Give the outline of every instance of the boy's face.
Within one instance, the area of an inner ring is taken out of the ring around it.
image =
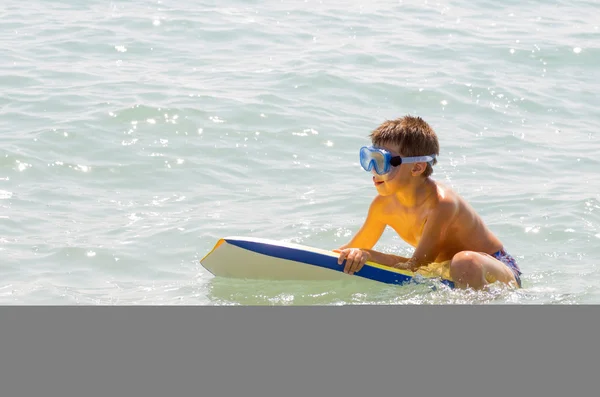
[[[412,163],[408,163],[395,167],[391,167],[391,171],[387,174],[383,175],[379,175],[372,170],[374,184],[378,194],[385,196],[392,195],[405,189],[411,182],[413,177],[420,176],[418,169],[422,167]],[[388,151],[389,151],[392,156],[400,156],[401,154],[400,148],[392,144],[381,144],[377,146]],[[417,169],[416,176],[415,173],[415,169]]]

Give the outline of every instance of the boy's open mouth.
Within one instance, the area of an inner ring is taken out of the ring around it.
[[[376,177],[373,177],[373,181],[375,186],[378,186],[384,183],[384,181],[379,181],[374,178]]]

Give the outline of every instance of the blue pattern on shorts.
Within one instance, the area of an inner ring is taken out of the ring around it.
[[[502,249],[491,255],[508,266],[513,273],[518,284],[521,288],[521,279],[520,277],[522,273],[514,257],[509,254],[503,249]]]

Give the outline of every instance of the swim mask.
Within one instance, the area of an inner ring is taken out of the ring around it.
[[[436,155],[408,157],[394,156],[386,150],[372,146],[365,146],[360,149],[360,164],[365,171],[371,171],[373,168],[377,174],[384,175],[390,172],[392,166],[396,167],[404,163],[412,163],[423,162],[432,163]]]

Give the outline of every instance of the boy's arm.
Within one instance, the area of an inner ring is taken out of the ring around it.
[[[338,262],[341,265],[345,260],[346,263],[343,271],[349,274],[359,271],[366,262],[370,261],[391,267],[398,267],[397,263],[403,263],[409,259],[391,254],[387,254],[367,249],[349,248],[351,249],[339,250],[332,250],[339,253]]]
[[[338,260],[338,264],[342,264],[346,260],[344,271],[351,274],[360,269],[367,260],[391,267],[398,263],[405,263],[409,258],[378,252],[371,249],[377,242],[385,230],[386,224],[382,212],[382,202],[375,198],[370,207],[364,224],[350,242],[332,251],[340,253]]]
[[[383,265],[393,267],[399,263],[403,263],[407,262],[410,258],[389,254],[383,253],[376,251],[368,249],[362,249],[369,254],[369,261],[377,263]]]
[[[361,227],[354,237],[347,243],[338,248],[338,250],[342,250],[346,248],[352,248],[371,249],[377,242],[385,230],[386,225],[381,216],[381,210],[380,212],[381,202],[375,197],[369,208],[366,219]]]
[[[399,262],[393,265],[393,267],[414,271],[421,267],[434,262],[443,247],[442,246],[444,231],[455,214],[458,206],[452,202],[440,202],[438,206],[435,210],[428,218],[424,228],[422,236],[419,242],[412,257],[408,260],[404,262]]]

